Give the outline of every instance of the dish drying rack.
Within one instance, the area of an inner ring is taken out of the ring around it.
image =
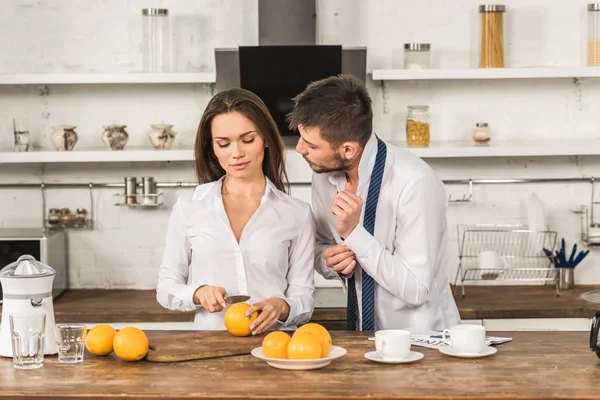
[[[557,231],[539,231],[529,230],[527,226],[517,225],[491,225],[479,224],[477,225],[458,225],[459,264],[455,280],[456,287],[460,281],[463,299],[465,295],[464,282],[489,282],[493,281],[512,282],[538,282],[546,284],[555,283],[557,297],[559,295],[558,272],[543,251],[544,247],[554,252],[556,243]],[[505,260],[505,268],[479,268],[479,254],[485,251],[494,251]]]

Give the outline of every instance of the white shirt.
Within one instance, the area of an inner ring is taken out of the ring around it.
[[[309,205],[278,190],[269,179],[260,205],[245,227],[238,244],[223,205],[221,190],[222,180],[199,185],[192,194],[180,196],[173,207],[168,226],[165,250],[160,268],[157,289],[157,300],[163,307],[173,310],[196,310],[194,328],[201,330],[224,330],[224,311],[211,313],[193,303],[194,292],[201,285],[222,286],[229,295],[243,294],[250,295],[249,304],[271,297],[283,298],[290,306],[289,318],[283,323],[278,322],[271,329],[295,329],[295,325],[307,322],[313,313],[315,224]]]
[[[344,172],[313,174],[312,193],[313,209],[317,222],[317,243],[315,267],[320,274],[329,279],[340,279],[338,274],[326,266],[322,253],[336,243],[345,243],[355,254],[357,261],[355,275],[360,327],[362,312],[362,268],[374,279],[375,329],[392,329],[415,328],[440,330],[460,323],[460,316],[450,288],[446,268],[447,226],[446,220],[447,200],[443,183],[427,164],[407,150],[387,144],[387,155],[378,203],[373,237],[363,226],[364,210],[372,171],[377,151],[377,138],[372,134],[364,149],[359,165],[359,183],[357,193],[363,200],[363,208],[359,224],[345,240],[341,239],[335,228],[336,216],[331,213],[332,198],[345,188],[346,177]]]

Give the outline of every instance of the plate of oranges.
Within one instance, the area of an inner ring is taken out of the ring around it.
[[[334,360],[343,356],[347,353],[346,349],[332,344],[331,336],[325,327],[316,323],[309,323],[297,329],[291,336],[288,332],[282,331],[274,331],[267,334],[263,340],[262,345],[252,350],[251,355],[267,362],[267,364],[275,368],[293,370],[306,370],[322,368],[328,365]]]

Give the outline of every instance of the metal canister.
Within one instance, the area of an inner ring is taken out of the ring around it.
[[[136,204],[137,202],[137,181],[136,177],[125,177],[125,204]]]
[[[143,177],[143,204],[157,204],[157,196],[156,183],[153,177]]]

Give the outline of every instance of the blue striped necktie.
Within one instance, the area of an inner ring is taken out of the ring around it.
[[[366,204],[363,224],[366,230],[373,236],[376,216],[376,211],[385,164],[387,149],[385,143],[377,137],[377,153],[375,163],[371,175]],[[362,330],[371,331],[375,330],[374,311],[374,283],[373,278],[361,269],[362,273]],[[347,317],[347,330],[357,330],[358,311],[356,290],[355,283],[355,275],[352,275],[348,280]]]

